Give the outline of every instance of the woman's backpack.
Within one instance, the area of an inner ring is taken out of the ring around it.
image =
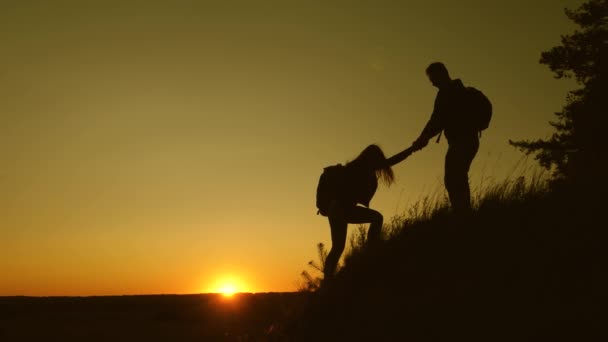
[[[338,164],[331,166],[325,167],[319,179],[316,196],[316,205],[318,209],[318,213],[326,217],[331,201],[337,199],[343,187],[345,166]]]

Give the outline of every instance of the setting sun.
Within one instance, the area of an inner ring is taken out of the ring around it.
[[[233,295],[237,290],[236,286],[233,284],[228,283],[219,288],[218,291],[220,293],[226,297],[229,297]]]
[[[236,293],[241,292],[246,292],[250,291],[250,290],[241,279],[233,276],[227,276],[225,277],[220,277],[210,288],[209,292],[222,294],[223,296],[228,297],[232,296]]]

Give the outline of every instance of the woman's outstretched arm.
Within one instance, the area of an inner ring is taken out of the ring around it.
[[[393,166],[399,163],[404,160],[412,154],[415,150],[413,146],[411,146],[404,150],[387,159],[389,166]]]

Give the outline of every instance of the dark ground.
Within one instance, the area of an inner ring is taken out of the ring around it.
[[[307,293],[266,293],[254,294],[242,293],[227,298],[216,294],[181,295],[104,296],[96,297],[0,297],[0,341],[6,342],[29,341],[279,341],[284,340],[283,326],[306,301]]]

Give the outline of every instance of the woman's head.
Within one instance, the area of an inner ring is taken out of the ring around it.
[[[373,170],[376,174],[377,178],[389,186],[394,182],[394,174],[392,169],[388,163],[386,158],[381,148],[375,144],[367,146],[351,164],[355,164],[359,166]]]

